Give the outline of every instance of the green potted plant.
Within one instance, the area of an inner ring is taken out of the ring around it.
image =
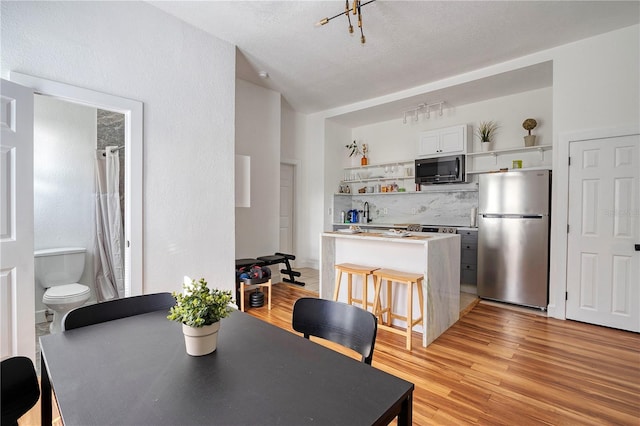
[[[351,160],[351,164],[352,166],[356,166],[362,164],[357,160],[357,156],[361,154],[360,148],[357,142],[354,140],[352,143],[345,145],[349,153],[349,157]]]
[[[220,326],[220,320],[228,316],[234,309],[230,306],[233,301],[231,291],[224,291],[217,289],[209,289],[204,278],[197,281],[186,277],[183,286],[183,293],[174,292],[173,295],[176,299],[176,304],[171,308],[167,317],[170,320],[182,323],[182,328],[185,339],[186,350],[189,355],[198,356],[204,355],[214,352],[217,347],[217,336]]]
[[[354,140],[353,142],[345,146],[349,151],[349,157],[354,157],[352,156],[356,155],[360,154],[360,150],[358,145],[356,141]]]
[[[536,136],[531,134],[531,130],[532,130],[537,126],[537,122],[536,120],[532,118],[527,118],[523,123],[523,128],[528,131],[528,135],[524,137],[524,142],[526,147],[535,146]]]
[[[493,121],[484,121],[479,124],[476,134],[480,139],[481,143],[482,151],[490,151],[492,147],[492,141],[495,134],[499,126]]]

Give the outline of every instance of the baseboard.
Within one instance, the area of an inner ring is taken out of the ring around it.
[[[460,286],[460,291],[466,293],[477,295],[477,286],[473,284],[469,284],[461,283]]]
[[[294,270],[296,268],[304,268],[319,269],[319,262],[318,260],[310,259],[297,259],[296,258]]]

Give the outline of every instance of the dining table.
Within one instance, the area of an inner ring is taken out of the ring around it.
[[[167,311],[156,311],[66,331],[41,337],[42,424],[50,426],[52,419],[52,388],[64,425],[350,425],[387,425],[397,417],[399,425],[410,425],[412,421],[412,401],[414,385],[410,382],[349,357],[317,343],[239,311],[222,320],[216,351],[208,355],[195,357],[187,354],[180,324],[166,319]]]

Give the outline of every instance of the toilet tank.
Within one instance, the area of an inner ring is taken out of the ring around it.
[[[86,249],[77,247],[68,247],[64,248],[54,248],[34,251],[34,261],[35,277],[36,281],[41,287],[46,288],[73,283],[77,283],[81,277],[84,269]]]

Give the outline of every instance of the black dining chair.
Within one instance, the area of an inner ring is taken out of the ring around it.
[[[39,398],[40,394],[40,389],[35,369],[31,359],[21,356],[16,356],[2,360],[0,372],[1,390],[1,425],[17,425],[17,420],[21,417],[35,405]]]
[[[65,316],[62,321],[62,327],[64,331],[113,320],[132,316],[162,310],[168,310],[177,303],[175,299],[169,292],[128,297],[80,307],[70,311]]]
[[[315,298],[301,298],[294,302],[292,324],[295,331],[302,333],[307,340],[311,336],[322,338],[352,349],[362,356],[361,361],[371,366],[377,331],[377,318],[370,312],[358,307],[335,301]]]

